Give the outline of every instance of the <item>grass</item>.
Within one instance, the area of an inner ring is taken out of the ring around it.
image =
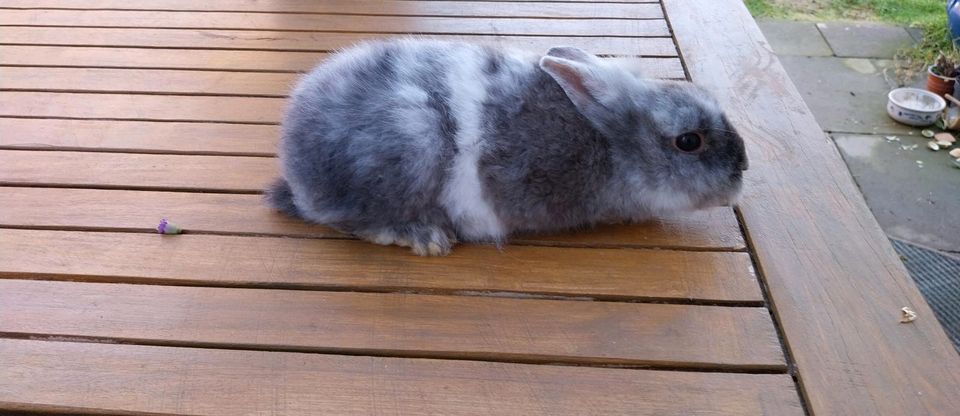
[[[744,0],[745,4],[753,16],[758,17],[783,17],[781,15],[784,10],[782,10],[775,5],[770,3],[768,0]]]
[[[945,1],[941,0],[745,0],[745,4],[755,17],[769,17],[799,20],[870,20],[920,28],[924,35],[923,40],[915,46],[898,52],[896,59],[907,72],[924,70],[925,66],[933,62],[941,51],[956,61],[960,61],[960,55],[952,44],[946,22]]]

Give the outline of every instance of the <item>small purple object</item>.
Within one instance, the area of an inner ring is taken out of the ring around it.
[[[174,224],[168,222],[167,218],[162,218],[160,222],[156,228],[157,232],[161,234],[180,234],[182,231],[182,229]]]

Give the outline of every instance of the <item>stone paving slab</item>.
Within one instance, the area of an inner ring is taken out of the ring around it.
[[[902,27],[897,26],[869,23],[829,22],[827,23],[818,23],[817,26],[836,56],[843,57],[876,58],[892,58],[898,49],[912,45],[915,41],[909,32]]]
[[[815,22],[801,22],[781,20],[759,20],[758,23],[764,35],[776,54],[780,55],[809,56],[832,56],[833,52],[817,28]]]
[[[924,36],[923,33],[922,29],[921,29],[917,27],[906,27],[905,29],[911,36],[913,40],[913,41],[917,43],[922,42]]]
[[[822,55],[822,47],[806,48],[817,40],[810,38],[809,23],[783,24],[774,22],[760,24],[783,65],[823,129],[830,132],[878,222],[889,235],[942,250],[960,251],[960,169],[955,168],[945,151],[933,152],[925,148],[926,141],[917,129],[894,122],[886,114],[886,94],[898,85],[891,60],[897,49],[919,39],[920,34],[902,28],[872,24],[826,23],[818,26],[826,41],[840,57]],[[916,79],[908,81],[906,85],[923,88],[926,74],[919,74]],[[892,134],[901,138],[899,142],[889,142],[883,137]],[[915,150],[905,150],[900,146],[916,144]],[[924,161],[922,169],[916,160]]]
[[[927,139],[915,136],[899,136],[900,140],[891,142],[879,135],[832,135],[873,213],[884,230],[893,237],[922,244],[939,250],[952,251],[960,250],[960,205],[960,169],[954,167],[945,150],[934,152],[924,147]],[[916,149],[906,151],[900,146],[918,145]]]
[[[849,133],[899,133],[918,132],[913,128],[897,123],[888,117],[885,107],[889,90],[897,87],[895,78],[891,70],[884,74],[884,68],[891,66],[889,61],[854,58],[782,56],[780,60],[822,128],[827,131]]]

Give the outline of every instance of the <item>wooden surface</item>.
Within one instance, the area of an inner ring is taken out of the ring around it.
[[[188,234],[239,234],[327,238],[349,238],[333,230],[278,215],[265,205],[259,195],[180,192],[123,191],[91,189],[17,187],[10,186],[0,193],[0,226],[23,228],[70,229],[97,231],[127,231],[152,232],[158,217],[182,222]],[[641,224],[600,226],[579,232],[550,235],[521,235],[511,241],[516,244],[604,247],[627,247],[714,251],[742,251],[745,245],[736,217],[730,208],[716,208],[695,213],[664,217]],[[35,209],[56,200],[59,208],[46,210]]]
[[[279,123],[284,101],[280,98],[244,97],[175,96],[140,95],[134,94],[22,92],[4,92],[0,98],[0,116],[70,118],[146,120],[265,124]]]
[[[323,1],[307,0],[264,1],[256,0],[208,0],[201,2],[189,0],[143,0],[132,2],[125,0],[101,0],[77,2],[67,2],[60,0],[6,0],[0,8],[43,8],[63,10],[107,9],[114,10],[216,11],[225,12],[247,11],[252,12],[274,12],[346,15],[431,16],[528,17],[543,18],[599,18],[622,19],[659,19],[663,17],[662,10],[657,1],[626,1],[622,4],[608,4],[600,7],[587,3],[567,3],[551,0],[549,4],[537,4],[539,0],[518,2],[504,2],[492,8],[486,1],[430,1],[364,0],[327,0]]]
[[[136,94],[194,95],[209,95],[283,98],[300,75],[291,73],[274,73],[254,72],[240,73],[209,71],[175,70],[80,68],[43,68],[9,67],[0,70],[0,90],[12,91],[25,90],[57,92],[114,92]],[[643,67],[645,73],[663,78],[683,76],[678,60],[675,67],[646,65],[647,61],[640,61],[639,66]]]
[[[690,0],[663,0],[692,79],[716,92],[731,113],[733,122],[747,140],[752,169],[746,172],[745,195],[739,207],[762,275],[769,290],[771,305],[780,323],[809,409],[817,415],[896,415],[957,414],[957,399],[960,394],[960,359],[865,204],[835,147],[823,134],[740,0],[701,2]],[[910,324],[899,324],[900,308],[910,306],[920,318]],[[704,28],[710,28],[711,36],[703,36]]]
[[[11,278],[45,278],[161,284],[213,285],[375,291],[417,290],[458,294],[501,292],[532,295],[582,296],[618,300],[660,300],[758,304],[762,300],[747,254],[741,253],[652,250],[510,246],[502,250],[486,246],[462,246],[445,258],[427,258],[411,256],[406,248],[375,246],[361,241],[198,235],[167,237],[137,233],[118,233],[4,229],[0,241],[0,276]]]
[[[72,10],[4,10],[0,15],[0,26],[55,26],[111,28],[148,28],[262,30],[277,30],[311,32],[401,34],[411,33],[430,34],[585,36],[632,37],[641,36],[669,36],[669,31],[663,19],[593,19],[587,18],[565,19],[538,19],[518,17],[503,18],[483,17],[386,16],[352,15],[296,14],[276,15],[260,13],[211,12],[202,13],[184,12],[92,10],[81,12]]]
[[[148,49],[113,47],[78,47],[19,45],[3,45],[4,53],[0,55],[0,70],[6,76],[0,80],[0,89],[16,88],[17,84],[7,84],[11,81],[9,68],[16,66],[27,66],[35,69],[43,66],[66,67],[78,67],[82,69],[101,68],[171,69],[263,72],[267,71],[290,73],[307,71],[327,56],[327,52],[296,52],[259,50],[255,51],[196,49]],[[680,59],[673,57],[630,57],[637,62],[636,67],[648,77],[679,79],[685,77]],[[92,90],[89,85],[74,85],[73,88],[86,88]],[[270,91],[274,94],[285,94],[285,91]],[[163,86],[150,86],[156,89]],[[142,89],[148,86],[138,85]]]
[[[213,288],[0,280],[0,333],[34,334],[45,333],[100,339],[134,340],[139,343],[179,344],[385,355],[621,365],[784,370],[784,363],[777,336],[765,308],[546,300],[514,300],[508,298]],[[557,310],[564,310],[565,319],[557,319]]]
[[[0,407],[11,409],[77,410],[87,414],[93,409],[109,408],[129,412],[229,416],[254,413],[296,415],[334,414],[338,415],[403,414],[481,415],[500,414],[534,415],[583,414],[627,415],[798,415],[802,414],[790,377],[784,374],[743,374],[659,371],[513,364],[489,362],[432,360],[272,352],[13,340],[0,340],[0,360],[11,365],[0,366],[0,380],[16,380],[0,389]]]
[[[253,31],[218,29],[158,29],[0,26],[0,37],[4,44],[27,45],[114,46],[152,48],[193,48],[271,51],[329,52],[360,41],[383,38],[384,34],[364,33],[330,33],[274,31]],[[431,34],[423,37],[447,40],[457,40],[498,45],[508,45],[534,50],[546,50],[555,45],[573,45],[604,55],[648,56],[676,56],[675,47],[670,37],[645,38],[641,41],[631,37],[598,37],[513,35]]]
[[[9,149],[43,150],[48,149],[93,150],[112,152],[204,154],[250,156],[274,156],[279,135],[279,125],[257,125],[214,123],[156,122],[106,120],[76,120],[52,119],[0,118],[0,130],[6,134],[0,135],[0,148]],[[9,68],[0,68],[0,77]]]
[[[960,387],[960,361],[871,216],[832,144],[824,136],[739,1],[646,1],[474,1],[144,0],[7,0],[0,5],[0,410],[119,414],[511,414],[898,415],[952,414]],[[401,248],[377,246],[281,216],[261,205],[260,189],[277,174],[274,157],[280,117],[290,84],[331,52],[358,41],[410,34],[540,50],[562,44],[578,46],[611,59],[630,59],[647,77],[690,78],[716,92],[747,141],[752,162],[739,212],[724,208],[632,225],[614,225],[563,235],[519,236],[503,247],[461,245],[447,258],[420,258]],[[185,227],[185,235],[160,237],[151,231],[162,216]],[[910,325],[897,323],[901,306],[911,306],[921,317]]]

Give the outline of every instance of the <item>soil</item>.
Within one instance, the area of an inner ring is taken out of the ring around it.
[[[773,4],[782,9],[789,10],[794,13],[799,14],[814,15],[829,9],[831,0],[768,0]],[[868,10],[846,9],[840,14],[834,17],[856,20],[868,20],[872,15]],[[833,15],[837,13],[828,13],[828,15]]]
[[[778,6],[779,7],[791,9],[803,13],[813,13],[826,8],[829,4],[829,0],[771,0],[770,2]]]

